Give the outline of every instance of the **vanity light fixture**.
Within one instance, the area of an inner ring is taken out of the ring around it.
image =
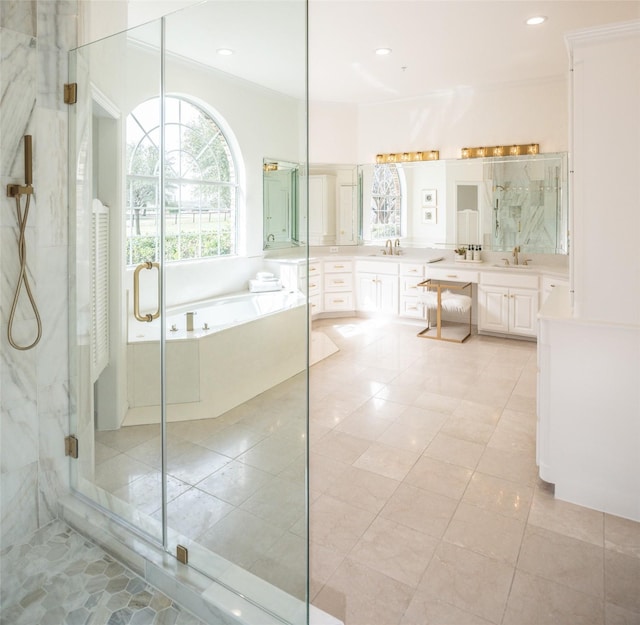
[[[431,150],[429,151],[420,151],[396,153],[377,154],[375,160],[376,164],[397,163],[415,162],[424,161],[432,161],[439,160],[439,150]]]
[[[524,155],[532,155],[539,154],[539,144],[524,144],[520,145],[500,146],[465,148],[461,149],[461,159],[488,157],[513,156]]]
[[[532,17],[531,17],[526,20],[526,24],[532,26],[539,25],[543,23],[547,20],[547,16],[534,16]]]
[[[234,54],[234,51],[228,48],[221,48],[216,50],[217,54],[218,54],[222,56],[229,56]]]
[[[375,54],[379,56],[383,56],[391,54],[392,50],[391,48],[379,48],[375,50]]]
[[[277,171],[278,169],[278,163],[276,162],[268,162],[263,164],[263,171],[266,172],[273,171]]]

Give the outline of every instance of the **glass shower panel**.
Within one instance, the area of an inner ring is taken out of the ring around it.
[[[156,541],[162,541],[161,402],[161,335],[159,318],[147,323],[147,315],[155,316],[159,305],[158,255],[160,200],[160,159],[161,25],[158,21],[93,43],[70,52],[70,83],[77,83],[77,103],[69,107],[70,133],[70,275],[71,397],[71,430],[78,438],[78,459],[70,464],[73,488]],[[148,124],[149,133],[144,131],[130,113],[142,101],[147,108],[137,116]]]
[[[302,1],[209,1],[165,17],[165,200],[164,241],[168,327],[166,353],[167,435],[167,486],[176,490],[167,502],[168,550],[174,553],[178,544],[188,548],[189,563],[287,623],[306,623],[307,573],[307,297],[296,286],[282,290],[276,264],[263,258],[263,161],[269,159],[293,163],[306,173],[306,2]],[[306,196],[298,188],[294,204],[306,212]],[[294,248],[304,267],[306,246]]]

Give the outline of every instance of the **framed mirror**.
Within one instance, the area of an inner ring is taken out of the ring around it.
[[[263,249],[277,249],[297,246],[300,240],[299,195],[299,164],[275,159],[264,158],[263,164]]]

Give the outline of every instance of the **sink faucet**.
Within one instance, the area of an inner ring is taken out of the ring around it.
[[[396,239],[394,243],[394,252],[396,255],[400,255],[400,243],[399,239]]]
[[[514,264],[517,265],[518,265],[518,254],[520,251],[520,247],[518,246],[516,246],[513,248],[512,255],[514,259]]]
[[[388,239],[385,244],[385,249],[384,253],[386,254],[393,255],[393,245],[391,239]],[[387,250],[388,247],[388,252]]]

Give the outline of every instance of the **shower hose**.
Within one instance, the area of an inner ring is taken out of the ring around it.
[[[18,250],[20,265],[19,276],[14,295],[8,322],[8,340],[11,346],[20,351],[25,351],[34,347],[40,340],[42,333],[42,325],[40,315],[29,283],[27,274],[26,247],[25,237],[31,194],[27,192],[24,214],[22,212],[20,198],[21,194],[15,195],[17,217],[19,228]],[[15,315],[21,289],[23,284],[36,319],[37,327],[37,335],[35,339],[31,344],[23,346],[16,343],[13,337],[13,327]]]

